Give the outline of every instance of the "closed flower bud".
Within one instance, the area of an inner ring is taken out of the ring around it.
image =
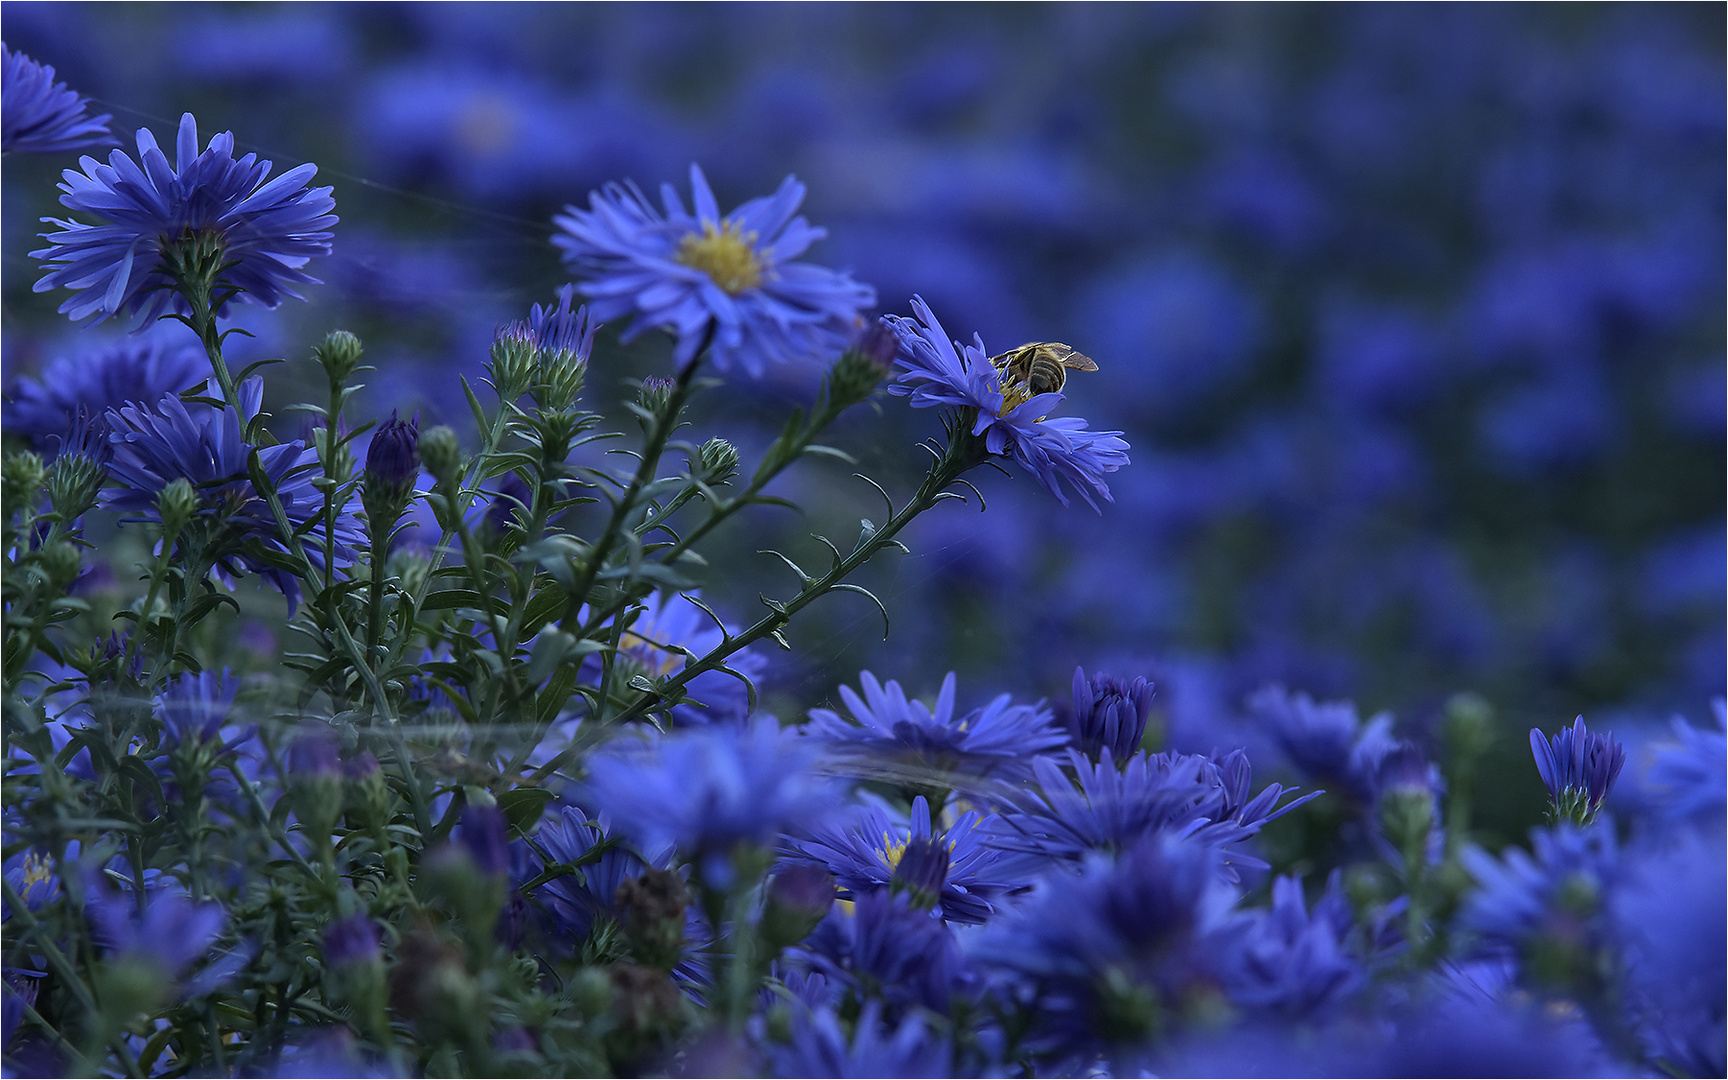
[[[532,330],[521,323],[513,323],[498,331],[491,348],[489,370],[495,391],[502,402],[514,402],[530,389],[536,377],[538,347]]]
[[[1420,750],[1411,743],[1403,742],[1385,756],[1377,773],[1377,800],[1380,825],[1385,834],[1407,858],[1419,856],[1434,822],[1435,785],[1432,768]]]
[[[732,444],[722,438],[712,438],[702,445],[699,451],[701,473],[700,477],[704,482],[715,486],[727,483],[736,473],[739,460],[738,452]]]
[[[1472,761],[1488,750],[1494,738],[1494,713],[1489,703],[1478,695],[1466,693],[1456,695],[1448,701],[1445,711],[1444,738],[1450,760],[1455,763]]]
[[[535,402],[544,410],[555,412],[569,409],[579,397],[585,383],[587,361],[575,352],[565,349],[545,350],[539,354],[539,369],[533,392]]]
[[[361,964],[378,962],[382,959],[380,930],[376,922],[368,915],[361,913],[328,923],[323,933],[322,940],[326,966],[335,969]]]
[[[165,535],[177,535],[198,509],[198,496],[191,483],[183,478],[178,478],[167,484],[159,493],[156,500]]]
[[[351,376],[357,367],[363,350],[360,340],[349,331],[335,330],[327,334],[323,341],[314,349],[314,357],[324,369],[332,385],[341,385]]]
[[[69,523],[78,519],[94,505],[105,477],[102,467],[90,457],[82,453],[68,453],[57,457],[46,478],[51,506],[64,522]]]
[[[620,914],[622,927],[631,942],[633,954],[644,963],[668,971],[679,961],[682,950],[689,894],[682,879],[674,870],[650,869],[641,876],[624,880],[615,891],[614,903]]]
[[[13,508],[22,506],[26,500],[33,500],[42,483],[44,476],[44,468],[40,457],[34,453],[24,452],[8,456],[0,468],[0,479],[3,483],[4,502],[8,512]]]
[[[1060,718],[1070,734],[1071,745],[1096,762],[1107,747],[1118,767],[1124,766],[1141,745],[1150,715],[1153,687],[1144,677],[1137,677],[1131,682],[1100,673],[1088,679],[1082,668],[1076,667],[1072,683],[1072,710],[1063,712]]]
[[[413,491],[414,484],[419,475],[418,433],[418,417],[404,422],[393,412],[391,418],[376,430],[368,447],[364,476],[364,504],[369,517],[393,523],[400,515]]]
[[[880,322],[871,322],[835,363],[830,376],[831,392],[836,403],[846,405],[862,401],[892,372],[894,359],[898,351],[898,340],[894,332]]]
[[[287,785],[292,806],[306,831],[313,836],[326,839],[341,812],[343,781],[339,741],[335,732],[328,724],[312,721],[303,724],[290,741],[286,755]]]
[[[803,941],[829,913],[837,896],[835,877],[825,869],[806,865],[794,865],[780,871],[769,882],[761,926],[763,936],[775,951]]]
[[[897,863],[890,886],[894,892],[907,894],[914,906],[929,909],[940,901],[942,888],[946,885],[952,852],[946,843],[933,837],[919,837],[910,840]]]
[[[418,442],[418,450],[422,461],[435,478],[442,483],[455,483],[463,463],[461,448],[456,434],[449,426],[439,425],[421,433]]]
[[[43,569],[50,581],[57,587],[64,588],[77,578],[80,567],[80,552],[77,546],[67,541],[61,541],[41,552],[40,556]]]
[[[639,408],[653,417],[664,420],[669,409],[676,384],[670,379],[658,377],[651,377],[643,380],[639,389],[636,403]],[[647,420],[640,416],[638,418],[646,430]]]

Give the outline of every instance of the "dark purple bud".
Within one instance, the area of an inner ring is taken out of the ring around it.
[[[470,806],[463,812],[458,829],[458,840],[481,872],[491,876],[502,877],[509,871],[510,855],[507,834],[507,823],[503,814],[496,806],[486,807]]]
[[[393,489],[410,488],[419,475],[418,438],[418,413],[412,420],[402,421],[394,411],[391,418],[376,429],[368,448],[365,467],[367,483]]]
[[[1088,680],[1082,667],[1074,671],[1072,711],[1063,713],[1062,720],[1070,734],[1071,744],[1096,762],[1101,759],[1103,750],[1108,748],[1119,767],[1140,749],[1150,714],[1154,686],[1141,676],[1130,682],[1100,673]]]
[[[499,481],[497,491],[488,504],[484,519],[485,525],[496,533],[503,533],[511,524],[519,509],[529,506],[532,496],[529,486],[512,470],[504,474]]]
[[[923,837],[910,840],[896,865],[891,885],[895,891],[909,893],[914,902],[924,907],[930,907],[939,901],[942,889],[946,883],[951,859],[951,851],[947,844],[934,838]]]
[[[324,724],[309,723],[302,726],[293,738],[288,748],[286,766],[291,781],[310,781],[340,777],[342,772],[339,741],[334,731]]]
[[[852,345],[852,349],[879,367],[886,369],[891,368],[899,349],[899,341],[897,335],[887,326],[879,321],[869,323]]]
[[[1409,791],[1432,794],[1435,786],[1431,765],[1418,747],[1407,741],[1401,742],[1381,759],[1376,775],[1376,787],[1381,796],[1393,791]]]
[[[328,923],[323,933],[322,942],[327,967],[337,969],[356,964],[375,962],[382,959],[380,930],[376,922],[368,915],[361,913]]]
[[[343,773],[348,780],[356,782],[364,782],[380,772],[380,765],[375,756],[369,751],[362,751],[343,765]]]
[[[831,910],[837,897],[835,878],[827,869],[799,864],[782,868],[769,882],[761,925],[764,936],[772,947],[777,949],[798,943],[808,936]]]

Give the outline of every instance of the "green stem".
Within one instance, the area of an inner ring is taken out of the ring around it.
[[[700,675],[718,669],[730,655],[782,629],[796,613],[830,591],[882,549],[888,546],[907,524],[940,501],[948,486],[967,470],[982,462],[987,455],[981,440],[971,434],[968,424],[954,427],[949,446],[935,462],[913,498],[883,526],[820,577],[811,579],[792,601],[772,604],[771,612],[742,633],[730,637],[699,660],[691,662],[656,693],[645,693],[612,720],[620,724],[649,711]]]

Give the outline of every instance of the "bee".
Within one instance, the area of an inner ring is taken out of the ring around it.
[[[991,363],[1007,381],[1019,384],[1032,396],[1060,391],[1065,383],[1067,369],[1095,372],[1099,368],[1093,360],[1062,342],[1031,342],[992,358]]]

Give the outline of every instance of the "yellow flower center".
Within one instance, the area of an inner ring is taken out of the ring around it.
[[[20,893],[27,900],[31,899],[37,887],[50,888],[54,880],[52,860],[32,852],[26,855],[23,865],[23,874]]]
[[[667,650],[658,643],[633,631],[625,631],[620,638],[620,647],[626,650],[656,677],[665,677],[678,668],[682,655]]]
[[[689,233],[682,238],[674,260],[680,264],[702,270],[726,293],[733,295],[760,286],[765,266],[753,248],[758,235],[754,232],[746,234],[738,223],[728,219],[722,221],[718,227],[712,221],[703,221],[701,234]]]

